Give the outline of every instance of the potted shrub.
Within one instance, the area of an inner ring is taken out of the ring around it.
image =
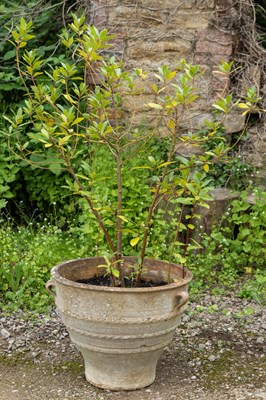
[[[57,168],[68,172],[69,178],[66,184],[73,195],[83,198],[109,249],[99,256],[65,262],[52,269],[52,278],[47,284],[48,291],[54,296],[57,307],[72,339],[84,356],[86,379],[96,386],[113,390],[130,390],[147,386],[154,381],[157,361],[165,346],[171,339],[188,299],[188,285],[193,275],[185,268],[187,252],[199,246],[190,239],[196,209],[208,206],[210,186],[208,178],[209,165],[226,152],[226,147],[221,141],[213,152],[197,152],[189,157],[182,157],[180,148],[186,146],[200,146],[201,142],[216,134],[217,122],[208,122],[209,132],[203,137],[180,127],[197,106],[199,99],[197,84],[202,75],[199,67],[182,60],[173,71],[166,66],[161,66],[156,74],[149,74],[140,69],[128,71],[110,52],[111,37],[106,30],[99,32],[95,27],[86,25],[85,18],[73,16],[73,24],[61,34],[61,42],[66,48],[69,60],[57,65],[50,65],[38,55],[38,50],[26,51],[27,42],[33,37],[31,32],[32,24],[22,19],[18,28],[12,32],[18,70],[25,87],[25,105],[18,110],[11,124],[9,134],[15,136],[18,155],[36,166]],[[143,172],[144,180],[150,188],[145,204],[140,206],[144,210],[140,219],[136,205],[133,213],[124,200],[126,171],[131,174]],[[161,219],[160,206],[167,203],[173,218],[164,220],[164,225],[170,225],[162,261],[152,258],[153,250],[150,246],[150,234]],[[116,200],[112,203],[94,190],[97,179],[105,180],[106,186],[114,174],[116,178]],[[94,156],[102,146],[110,155],[110,169],[98,177],[92,167]],[[150,153],[151,140],[167,135],[168,148],[159,160]],[[145,102],[145,114],[138,111],[147,87],[155,95]],[[230,109],[232,99],[227,97],[216,102],[216,108]],[[27,139],[19,137],[21,127],[27,130]],[[227,72],[228,65],[223,63],[223,72]]]

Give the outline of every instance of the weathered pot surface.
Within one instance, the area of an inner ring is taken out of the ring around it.
[[[192,278],[192,274],[187,270],[183,279],[183,267],[171,263],[171,277],[172,283],[161,286],[145,288],[125,288],[90,285],[76,282],[104,273],[104,269],[96,267],[106,263],[102,257],[74,260],[62,263],[52,269],[52,279],[46,285],[48,291],[52,294],[51,287],[55,285],[56,291],[55,302],[72,340],[81,352],[85,362],[85,374],[88,381],[98,387],[113,390],[131,390],[145,387],[151,384],[155,379],[156,365],[165,346],[170,342],[172,338],[188,299],[188,284]],[[167,282],[169,263],[145,258],[143,279]],[[136,263],[136,257],[124,257],[125,268],[129,268]]]

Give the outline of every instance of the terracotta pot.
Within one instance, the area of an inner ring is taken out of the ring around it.
[[[149,385],[155,380],[156,365],[165,346],[171,341],[188,298],[188,284],[193,275],[186,269],[184,279],[182,267],[174,264],[171,265],[171,276],[173,283],[149,288],[129,288],[107,287],[83,284],[75,281],[86,279],[104,273],[104,269],[96,266],[106,263],[103,258],[87,258],[62,263],[52,269],[52,279],[46,285],[48,292],[54,293],[50,287],[55,286],[56,291],[55,300],[57,308],[73,342],[81,352],[85,361],[85,374],[88,381],[98,387],[113,390],[131,390],[141,388]],[[168,263],[161,261],[146,259],[144,265],[143,279],[161,282],[167,282]],[[129,270],[136,261],[135,257],[125,257],[125,267]]]

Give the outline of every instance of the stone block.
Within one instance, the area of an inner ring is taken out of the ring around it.
[[[136,41],[128,40],[127,45],[127,57],[135,59],[142,59],[143,57],[151,59],[159,59],[164,60],[162,59],[168,58],[166,53],[174,53],[176,58],[178,54],[183,54],[187,52],[191,49],[191,43],[185,40],[179,39],[171,41],[158,41],[154,42],[150,41],[142,42],[144,41]]]
[[[225,132],[229,134],[234,133],[241,132],[244,130],[245,126],[245,116],[243,116],[241,110],[233,109],[231,113],[228,115],[226,115],[223,121],[225,130]]]
[[[197,32],[196,37],[196,44],[195,53],[210,53],[216,55],[228,56],[232,54],[232,35],[230,34],[224,33],[214,29],[207,29]]]
[[[232,200],[238,197],[238,193],[232,193],[229,189],[225,188],[216,188],[210,193],[213,197],[213,201],[208,202],[210,208],[208,209],[198,206],[195,211],[195,214],[199,214],[201,215],[200,219],[195,219],[193,222],[196,227],[193,231],[193,237],[197,242],[201,243],[201,234],[205,232],[208,234],[210,234],[213,225],[217,224],[226,211],[229,205]]]
[[[187,30],[193,30],[194,35],[196,30],[203,30],[208,28],[210,18],[211,14],[210,12],[196,12],[193,10],[192,12],[176,10],[174,13],[170,14],[168,18],[167,19],[167,27],[173,29],[173,32],[176,27],[178,27],[182,26],[182,28],[183,32]]]

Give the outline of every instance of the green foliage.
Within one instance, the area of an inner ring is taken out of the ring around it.
[[[8,143],[8,122],[1,116],[5,114],[7,118],[12,117],[11,110],[15,113],[20,106],[25,92],[24,86],[20,78],[14,61],[15,53],[14,47],[11,42],[15,39],[11,32],[20,22],[21,17],[26,16],[34,21],[35,31],[35,37],[28,33],[24,40],[32,39],[28,49],[29,55],[38,42],[38,55],[44,58],[46,67],[49,63],[58,64],[66,59],[60,45],[57,32],[69,21],[70,16],[64,15],[64,10],[71,8],[72,11],[77,10],[78,4],[72,0],[67,0],[63,2],[53,2],[45,0],[21,1],[10,1],[2,0],[0,7],[0,23],[1,27],[0,36],[0,152],[0,209],[8,205],[9,211],[13,213],[16,206],[20,201],[24,202],[24,215],[28,220],[33,211],[37,206],[43,213],[51,204],[51,200],[56,201],[59,206],[58,191],[62,182],[58,182],[57,176],[46,172],[36,174],[28,165],[22,162],[9,148],[14,143]],[[43,188],[42,183],[46,180],[50,182],[49,195]],[[20,138],[23,142],[28,127],[24,126],[20,133]],[[62,215],[66,199],[58,208]],[[39,61],[35,60],[34,69],[38,66]],[[53,54],[57,48],[57,55]],[[24,19],[26,29],[27,24]]]
[[[45,289],[45,284],[50,276],[50,271],[53,266],[58,263],[65,260],[81,257],[88,254],[87,242],[81,238],[78,239],[61,231],[57,227],[49,225],[44,221],[44,225],[38,225],[33,229],[31,225],[27,227],[20,227],[16,229],[9,225],[3,225],[0,230],[0,307],[7,311],[14,311],[19,308],[27,310],[45,311],[50,302],[50,298]]]
[[[51,225],[46,218],[43,224],[31,225],[15,229],[8,225],[3,225],[0,231],[0,256],[1,260],[0,273],[0,304],[6,312],[22,308],[26,310],[45,311],[50,303],[50,299],[45,290],[45,283],[49,277],[51,267],[64,260],[82,257],[108,254],[106,245],[96,223],[91,219],[87,226],[89,233],[83,228],[72,227],[69,232],[63,232],[57,227]],[[266,216],[265,193],[257,193],[257,201],[253,206],[246,202],[246,193],[239,199],[233,201],[224,217],[220,227],[215,227],[210,236],[204,235],[201,252],[194,255],[193,250],[188,253],[187,264],[194,274],[191,293],[195,294],[211,287],[216,294],[221,294],[225,291],[224,287],[237,288],[238,295],[243,298],[249,298],[264,304],[266,300],[265,251],[265,220]],[[148,247],[149,255],[163,259],[169,256],[168,237],[174,227],[175,223],[172,213],[168,215],[162,207],[158,212],[150,236],[151,243]],[[130,243],[131,234],[125,237],[125,247],[128,254],[132,254]],[[131,207],[134,213],[134,188],[130,187],[128,191],[132,193],[133,199]],[[99,181],[99,190],[106,188],[106,181]],[[147,212],[144,207],[138,211],[142,213]],[[147,190],[143,184],[142,190]],[[127,199],[131,199],[130,193]]]
[[[252,185],[254,181],[253,178],[256,173],[255,168],[243,160],[241,156],[230,156],[223,162],[219,162],[213,166],[210,172],[210,176],[213,180],[214,187],[227,187],[231,189],[236,191],[245,190]]]
[[[239,297],[244,298],[252,299],[259,303],[264,304],[266,304],[266,276],[265,267],[264,270],[257,270],[254,275],[247,279],[239,291],[238,294]]]
[[[19,169],[20,169],[15,160],[15,157],[9,152],[7,140],[7,135],[4,142],[3,140],[0,147],[0,205],[0,209],[5,207],[8,199],[13,198],[14,194],[11,189],[11,184],[16,180]]]
[[[266,252],[265,248],[266,234],[265,230],[266,222],[266,192],[255,191],[255,204],[251,204],[247,201],[248,193],[243,191],[239,199],[233,201],[222,219],[220,226],[214,227],[210,235],[203,234],[202,247],[201,254],[195,254],[191,257],[190,262],[197,281],[196,286],[200,287],[208,282],[210,284],[219,274],[219,284],[233,284],[237,277],[242,275],[255,273],[256,285],[258,283],[257,276],[261,285],[261,271],[265,270],[265,256]],[[248,289],[248,282],[242,294],[251,295],[251,289]],[[259,291],[263,289],[258,285]]]
[[[199,134],[203,137],[208,136],[208,141],[203,141],[202,146],[206,152],[216,152],[218,148],[224,147],[224,157],[218,157],[211,165],[209,173],[209,177],[212,181],[213,187],[227,187],[233,190],[238,191],[245,190],[254,183],[254,176],[256,173],[255,168],[246,162],[241,155],[241,147],[247,138],[243,133],[240,138],[236,137],[237,145],[229,143],[229,137],[225,133],[223,127],[216,123],[210,123],[206,122],[206,129],[200,131]]]

